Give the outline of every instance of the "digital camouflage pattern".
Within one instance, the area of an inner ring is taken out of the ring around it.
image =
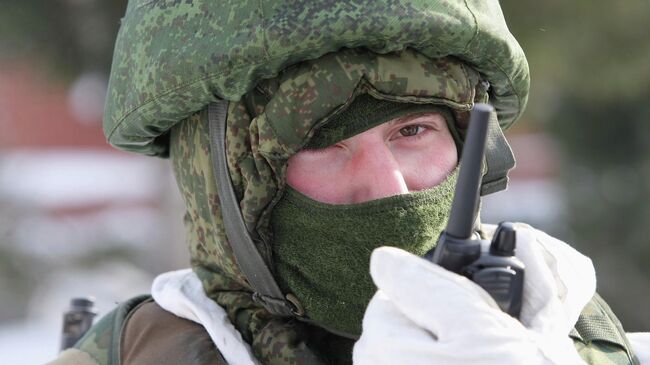
[[[470,0],[431,0],[425,1],[395,0],[293,1],[284,0],[264,1],[236,0],[224,1],[202,0],[131,0],[121,24],[115,48],[104,119],[105,134],[112,144],[123,149],[151,155],[167,155],[166,138],[159,138],[179,121],[200,110],[217,97],[237,101],[263,79],[274,78],[289,66],[305,60],[311,60],[344,48],[364,48],[383,54],[411,48],[432,59],[451,56],[461,59],[484,76],[490,83],[490,100],[497,110],[500,124],[505,128],[515,121],[524,109],[528,97],[529,79],[528,65],[522,50],[507,28],[498,1]]]
[[[606,302],[597,294],[592,299],[582,311],[576,324],[570,335],[579,354],[588,364],[603,365],[631,364],[639,365],[639,361],[632,351],[632,348],[626,336],[622,325]]]

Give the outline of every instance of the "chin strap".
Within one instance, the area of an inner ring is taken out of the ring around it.
[[[219,100],[208,105],[208,115],[211,151],[213,167],[218,190],[225,231],[239,267],[246,277],[254,292],[253,299],[264,306],[271,314],[283,316],[296,316],[301,317],[304,313],[298,301],[290,294],[285,298],[266,264],[258,251],[256,244],[260,239],[255,232],[249,232],[243,219],[238,201],[234,192],[226,160],[226,124],[228,105],[228,100]]]
[[[485,153],[485,159],[488,168],[486,173],[482,179],[481,191],[480,192],[482,196],[506,189],[508,182],[508,173],[515,165],[515,160],[511,149],[499,125],[496,112],[493,112],[490,117],[487,135]]]

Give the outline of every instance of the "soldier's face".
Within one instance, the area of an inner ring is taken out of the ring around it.
[[[452,136],[443,117],[436,113],[426,113],[397,118],[328,147],[321,149],[302,150],[289,159],[287,173],[288,185],[315,200],[332,204],[352,204],[430,188],[442,182],[457,165],[457,150]]]

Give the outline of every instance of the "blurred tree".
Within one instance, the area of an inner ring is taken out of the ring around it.
[[[85,71],[98,71],[107,74],[110,67],[113,46],[119,25],[119,20],[125,11],[127,0],[104,1],[100,0],[53,0],[49,1],[29,0],[16,1],[2,0],[0,6],[0,58],[40,60],[40,66],[46,67],[60,76],[69,79]]]
[[[620,2],[564,1],[552,0],[543,2],[521,1],[501,2],[511,29],[527,53],[532,73],[531,99],[524,120],[546,126],[558,138],[564,158],[562,174],[566,184],[569,212],[569,235],[564,237],[593,259],[599,274],[599,290],[615,309],[628,330],[649,330],[650,314],[642,309],[650,306],[650,294],[647,290],[650,267],[646,264],[650,259],[649,233],[650,211],[647,203],[650,199],[650,107],[647,101],[650,97],[650,29],[646,20],[650,11],[650,2],[642,0]]]

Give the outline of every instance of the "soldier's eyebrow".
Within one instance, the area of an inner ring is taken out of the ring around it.
[[[435,112],[420,112],[422,113],[417,113],[405,115],[394,119],[388,122],[388,124],[392,126],[393,125],[399,124],[406,123],[423,116],[430,115],[439,115],[439,113]]]

